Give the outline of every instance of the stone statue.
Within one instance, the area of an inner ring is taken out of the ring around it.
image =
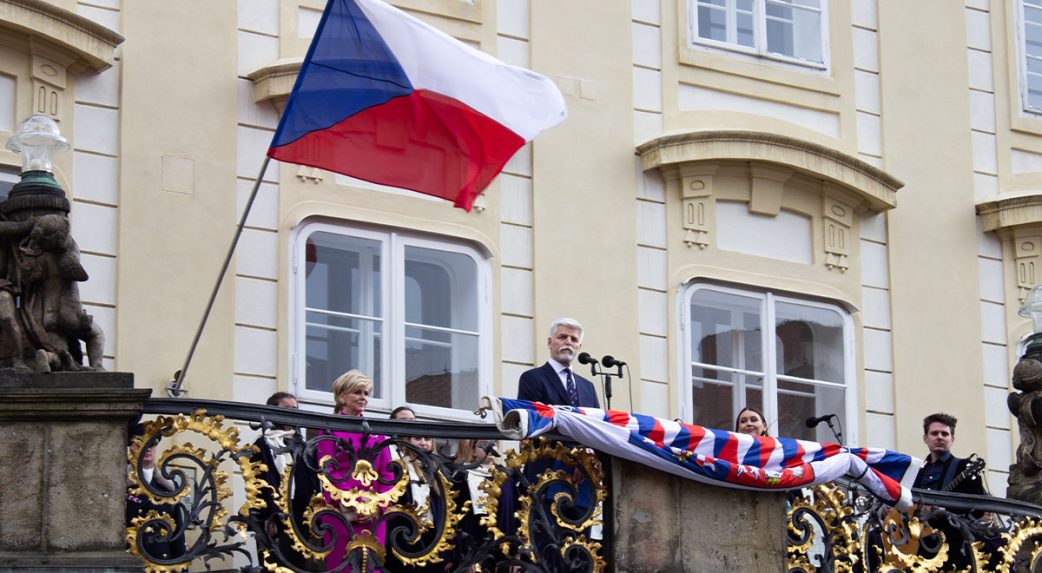
[[[1014,388],[1020,391],[1010,393],[1007,400],[1009,410],[1017,418],[1021,444],[1017,447],[1016,463],[1010,466],[1007,497],[1042,505],[1042,362],[1026,355],[1016,365],[1013,372],[1012,381]]]
[[[78,285],[89,278],[81,263],[79,249],[71,235],[68,217],[70,206],[64,192],[51,173],[50,151],[67,146],[53,121],[43,116],[34,116],[22,124],[6,146],[23,154],[22,180],[12,188],[8,198],[0,203],[0,367],[37,371],[102,370],[104,336],[100,328],[82,306]]]

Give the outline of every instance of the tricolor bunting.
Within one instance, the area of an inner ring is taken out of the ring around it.
[[[489,184],[515,152],[542,131],[566,119],[566,108],[559,90],[547,77],[503,63],[378,0],[329,0],[284,111],[267,155],[276,160],[317,167],[375,183],[408,189],[450,200],[468,212],[477,196]]]
[[[757,490],[790,490],[829,482],[845,476],[857,481],[882,500],[901,509],[911,507],[910,487],[922,462],[915,457],[882,448],[859,448],[787,438],[760,437],[619,411],[546,405],[522,400],[485,397],[482,401],[482,408],[492,410],[499,429],[513,439],[533,438],[552,430],[586,446],[692,480],[733,488]]]

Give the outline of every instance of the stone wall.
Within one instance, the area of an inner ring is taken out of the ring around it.
[[[125,525],[127,421],[138,416],[150,390],[133,388],[132,374],[80,372],[75,373],[25,374],[0,371],[0,571],[20,570],[141,571],[141,562],[126,552]]]
[[[786,510],[784,493],[761,493],[706,485],[659,472],[642,465],[613,458],[613,490],[615,510],[615,569],[619,573],[754,572],[784,571],[786,562],[785,553]]]

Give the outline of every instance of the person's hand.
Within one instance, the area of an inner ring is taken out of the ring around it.
[[[997,515],[991,512],[985,512],[978,521],[983,525],[994,527],[1000,526],[1000,522]]]

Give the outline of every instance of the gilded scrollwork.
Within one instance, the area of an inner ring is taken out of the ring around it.
[[[233,426],[225,428],[223,416],[208,416],[200,410],[190,415],[180,414],[174,417],[161,417],[143,424],[143,433],[132,440],[129,456],[128,495],[146,499],[152,506],[168,508],[165,512],[153,509],[131,519],[127,529],[128,551],[144,560],[146,572],[153,573],[187,570],[193,560],[199,558],[210,559],[235,553],[247,554],[241,546],[246,523],[239,517],[228,518],[227,506],[232,494],[228,486],[229,474],[219,468],[226,460],[236,464],[243,478],[246,496],[242,511],[264,506],[258,492],[267,485],[258,477],[262,465],[249,459],[254,446],[239,444],[238,430]],[[162,489],[145,480],[142,465],[147,450],[159,444],[164,438],[174,442],[156,457],[153,471],[172,487]],[[185,545],[184,553],[175,557],[150,554],[151,540]],[[182,442],[180,434],[195,433],[219,445],[215,452],[194,445],[187,441]]]
[[[602,466],[592,451],[546,440],[524,441],[518,451],[509,451],[499,464],[486,466],[474,500],[460,500],[470,474],[479,464],[457,464],[398,439],[363,440],[363,448],[325,432],[307,441],[300,436],[287,440],[278,454],[291,454],[274,489],[262,476],[268,470],[255,454],[257,446],[240,443],[239,430],[222,417],[201,410],[143,422],[143,434],[133,439],[129,459],[128,493],[167,509],[142,512],[127,525],[128,551],[141,558],[148,573],[184,571],[195,565],[230,559],[233,553],[249,559],[249,534],[257,539],[257,560],[242,571],[290,573],[318,569],[338,543],[345,548],[344,563],[323,569],[342,571],[369,571],[386,568],[385,561],[393,558],[407,568],[439,567],[449,571],[509,570],[550,572],[561,569],[545,561],[539,543],[547,544],[569,570],[604,571],[607,565],[602,544],[590,534],[602,524],[602,506],[607,497]],[[168,489],[156,487],[144,479],[141,463],[146,449],[158,445],[153,471],[171,485]],[[173,557],[149,553],[149,541],[178,540],[185,545],[184,554]],[[242,478],[244,502],[232,511],[231,469]],[[468,512],[476,513],[477,532],[464,533],[462,522]],[[387,448],[397,453],[380,471],[374,461]],[[346,527],[347,537],[338,539],[328,524],[336,520]],[[320,442],[335,443],[334,455],[318,455]],[[427,493],[415,500],[405,492],[422,483]],[[353,516],[366,516],[372,527],[353,528]],[[514,510],[499,511],[501,500],[509,498]],[[386,523],[386,539],[374,533],[379,523]],[[299,481],[308,475],[315,483],[313,490]],[[282,548],[275,541],[279,535],[286,539]],[[588,495],[591,501],[578,503],[580,495]]]

